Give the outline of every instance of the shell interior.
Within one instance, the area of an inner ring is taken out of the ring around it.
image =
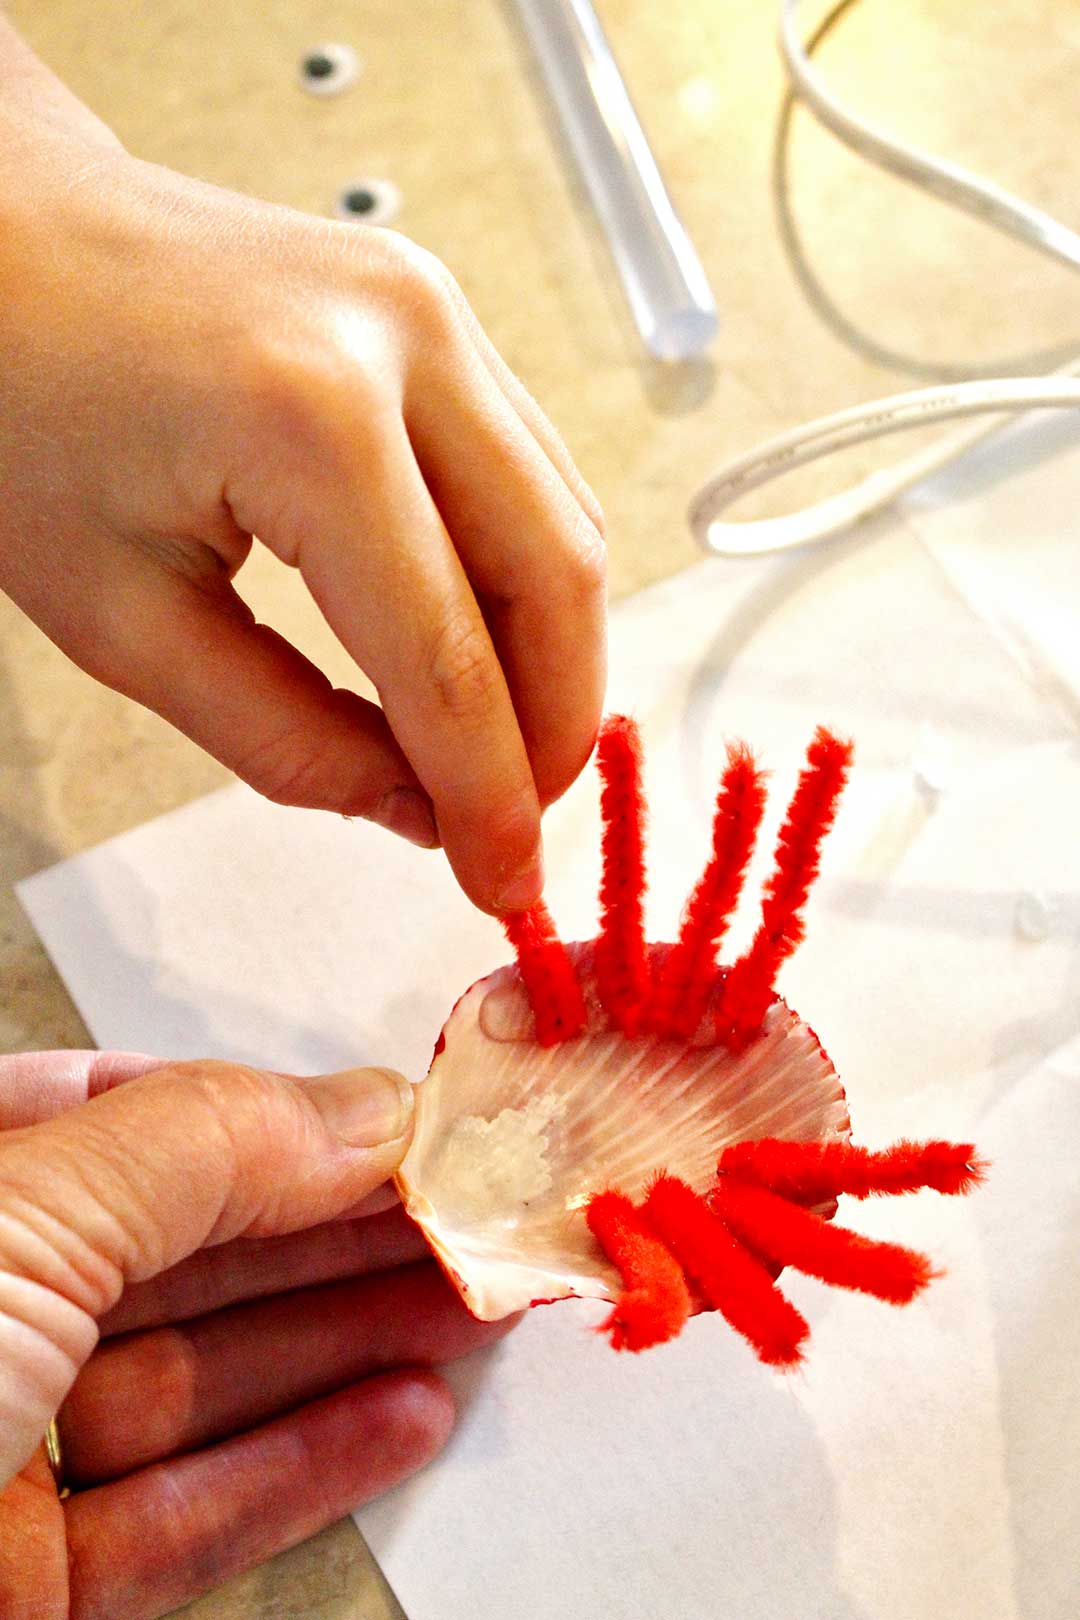
[[[587,1228],[584,1211],[592,1194],[612,1186],[637,1199],[660,1168],[680,1177],[698,1192],[708,1190],[722,1149],[735,1142],[769,1136],[798,1140],[846,1137],[851,1127],[841,1083],[813,1031],[779,998],[771,1005],[761,1034],[741,1053],[716,1044],[708,1016],[691,1043],[648,1035],[628,1038],[612,1027],[600,1008],[591,974],[591,945],[570,946],[590,1011],[583,1035],[545,1049],[533,1040],[531,1012],[515,966],[505,967],[471,987],[449,1018],[427,1078],[418,1090],[414,1139],[396,1180],[402,1199],[475,1316],[489,1321],[539,1302],[571,1297],[618,1298],[621,1281]]]

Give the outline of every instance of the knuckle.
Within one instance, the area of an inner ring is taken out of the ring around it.
[[[538,801],[510,791],[505,797],[493,796],[475,823],[488,849],[499,853],[495,865],[500,879],[513,878],[534,854],[540,830]]]
[[[255,1069],[216,1058],[206,1058],[183,1061],[169,1066],[171,1070],[181,1077],[186,1083],[200,1087],[209,1094],[216,1096],[227,1090],[249,1087],[253,1090],[262,1083],[263,1076]]]
[[[307,325],[285,334],[253,333],[238,370],[239,391],[260,443],[280,446],[291,457],[346,458],[350,461],[370,450],[388,410],[388,371],[375,336],[365,337],[365,329],[352,329],[349,342],[342,337],[333,321],[313,329]]]
[[[414,287],[451,304],[463,301],[464,297],[456,280],[443,261],[433,253],[414,243],[402,241],[402,265],[407,278]]]
[[[577,530],[568,560],[568,573],[576,594],[580,600],[590,603],[606,597],[608,572],[606,547],[600,532],[585,513],[581,511],[577,526]]]
[[[426,250],[411,246],[411,250],[403,257],[399,296],[405,313],[423,340],[443,342],[475,320],[461,287],[443,262]]]
[[[581,498],[589,519],[602,546],[606,545],[606,517],[602,506],[595,492],[589,483],[579,474],[581,485]]]
[[[174,1065],[175,1071],[184,1082],[186,1095],[195,1103],[200,1102],[209,1117],[218,1127],[222,1145],[229,1145],[237,1129],[243,1129],[264,1116],[272,1105],[272,1083],[267,1076],[254,1068],[217,1059],[201,1059]]]
[[[258,1162],[266,1170],[274,1161],[279,1145],[285,1143],[287,1114],[282,1112],[283,1095],[289,1084],[281,1077],[271,1076],[246,1065],[229,1063],[218,1059],[204,1059],[174,1066],[185,1082],[185,1096],[190,1100],[191,1118],[199,1132],[204,1162],[217,1164],[222,1174],[222,1184],[230,1187],[230,1201],[235,1195],[242,1165]]]
[[[478,726],[490,723],[492,712],[504,691],[504,680],[486,629],[481,621],[459,617],[448,620],[439,630],[429,654],[427,669],[428,683],[442,708],[451,719],[461,724]]]
[[[257,748],[247,751],[235,767],[237,775],[266,799],[278,804],[305,808],[325,808],[332,800],[331,784],[328,780],[326,755],[295,729],[263,741]]]
[[[183,1328],[163,1328],[131,1338],[119,1353],[110,1346],[89,1364],[77,1380],[64,1408],[64,1454],[74,1480],[116,1470],[125,1472],[174,1451],[183,1438],[181,1414],[190,1413],[198,1403],[199,1364],[193,1347]],[[138,1393],[153,1389],[153,1402],[138,1400]]]

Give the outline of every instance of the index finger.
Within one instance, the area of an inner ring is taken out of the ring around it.
[[[606,678],[606,561],[602,537],[559,469],[480,364],[463,362],[440,380],[440,391],[414,389],[406,400],[406,425],[417,461],[481,606],[507,681],[542,807],[552,803],[574,782],[593,749],[602,712]]]
[[[314,507],[326,515],[319,533],[303,539],[296,556],[306,583],[335,634],[375,684],[392,733],[433,803],[441,840],[462,888],[480,908],[495,913],[525,908],[539,897],[543,886],[539,796],[509,688],[480,606],[419,468],[401,419],[386,428],[378,450],[378,485],[365,491],[357,486],[355,455],[337,468],[343,489],[311,493]]]
[[[15,1129],[40,1123],[82,1103],[101,1092],[165,1066],[166,1059],[130,1052],[62,1049],[0,1056],[0,1129]]]

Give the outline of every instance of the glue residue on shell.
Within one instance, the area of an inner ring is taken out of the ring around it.
[[[417,1089],[413,1141],[395,1180],[404,1203],[476,1317],[492,1321],[542,1300],[579,1297],[614,1300],[622,1283],[587,1227],[585,1211],[592,1194],[613,1187],[639,1200],[656,1171],[665,1169],[702,1193],[712,1184],[721,1151],[734,1142],[768,1136],[800,1141],[848,1137],[850,1125],[844,1094],[835,1070],[812,1030],[779,998],[768,1011],[761,1033],[746,1049],[732,1052],[704,1030],[690,1042],[649,1034],[631,1038],[611,1027],[598,1004],[590,945],[569,946],[590,1016],[581,1036],[542,1048],[530,1034],[517,967],[506,966],[473,986],[453,1009],[425,1082]]]
[[[558,1098],[553,1094],[532,1096],[521,1108],[504,1107],[490,1120],[475,1114],[456,1119],[448,1133],[441,1158],[440,1201],[448,1216],[464,1221],[512,1225],[520,1212],[553,1186],[553,1171],[549,1159],[548,1128],[558,1109]]]

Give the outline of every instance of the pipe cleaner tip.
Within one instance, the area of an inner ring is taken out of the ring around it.
[[[945,1141],[930,1141],[921,1146],[921,1165],[925,1179],[923,1184],[945,1195],[967,1195],[986,1180],[990,1169],[990,1160],[977,1151],[973,1143],[956,1144]]]
[[[587,1225],[606,1256],[619,1273],[625,1287],[601,1330],[609,1333],[614,1348],[637,1351],[677,1336],[688,1319],[692,1303],[683,1270],[642,1213],[625,1194],[613,1189],[592,1196],[586,1211]]]
[[[894,1304],[908,1304],[935,1276],[927,1256],[891,1243],[874,1241],[857,1232],[831,1224],[813,1212],[771,1191],[725,1176],[714,1185],[708,1200],[710,1207],[753,1253],[781,1264],[785,1264],[832,1285],[870,1294]]]
[[[884,1150],[871,1150],[844,1140],[799,1142],[770,1138],[736,1143],[723,1150],[717,1172],[759,1186],[804,1205],[822,1204],[843,1194],[863,1199],[873,1196],[900,1195],[930,1188],[944,1194],[966,1194],[985,1179],[989,1165],[972,1144],[941,1141],[916,1142],[903,1138]]]
[[[799,1324],[789,1334],[781,1332],[773,1337],[761,1336],[751,1344],[758,1359],[765,1365],[784,1371],[792,1371],[804,1365],[810,1334],[809,1324],[799,1315]]]
[[[917,1141],[901,1139],[889,1147],[878,1152],[846,1146],[851,1167],[835,1190],[861,1197],[876,1194],[901,1194],[929,1188],[945,1195],[965,1195],[985,1180],[990,1162],[979,1154],[973,1143],[954,1143],[944,1140]]]
[[[829,764],[841,768],[847,768],[852,763],[854,756],[854,745],[851,739],[842,736],[823,725],[818,725],[807,753],[808,763],[814,766]]]
[[[760,787],[763,794],[766,773],[759,768],[757,758],[752,748],[744,739],[729,739],[726,744],[726,754],[727,764],[724,778],[729,778],[734,782],[739,782]]]
[[[646,1290],[623,1293],[609,1315],[596,1331],[608,1336],[612,1349],[637,1353],[673,1339],[679,1335],[688,1317],[679,1310],[672,1310],[669,1302],[659,1300]]]
[[[745,1337],[761,1361],[782,1368],[797,1365],[802,1359],[802,1345],[810,1331],[807,1323],[779,1290],[763,1264],[741,1244],[729,1228],[709,1208],[705,1199],[679,1178],[662,1173],[653,1178],[647,1189],[644,1210],[648,1219],[712,1308],[720,1311],[734,1329]]]
[[[877,1248],[868,1280],[862,1286],[862,1291],[870,1293],[888,1303],[898,1306],[909,1304],[933,1281],[944,1275],[943,1271],[935,1267],[927,1255],[895,1245],[881,1244]]]
[[[631,715],[620,713],[612,713],[604,718],[598,734],[598,742],[602,744],[615,739],[631,741],[636,746],[640,745],[639,729],[636,721]]]

